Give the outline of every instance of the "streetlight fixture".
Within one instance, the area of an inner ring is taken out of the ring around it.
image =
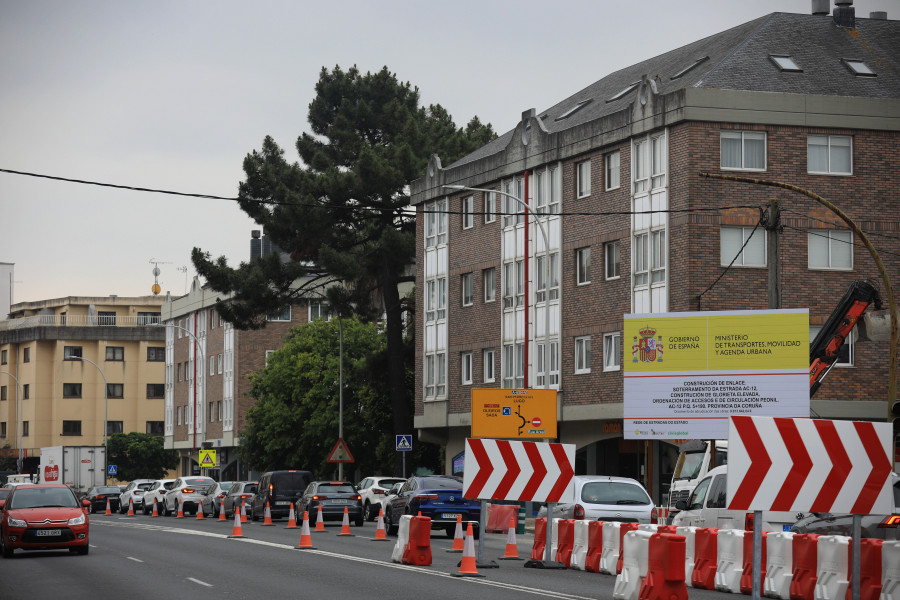
[[[103,372],[98,365],[89,359],[78,356],[71,356],[70,359],[80,360],[92,364],[99,372],[104,382],[104,394],[105,412],[103,434],[104,456],[104,484],[108,484],[108,442],[107,438],[108,432],[108,386],[107,381]]]
[[[21,414],[21,397],[20,390],[21,386],[18,381],[17,377],[6,371],[0,371],[0,374],[4,374],[14,379],[16,383],[17,422],[17,445],[19,446],[18,450],[17,473],[21,474],[23,466],[23,445],[21,433],[21,425],[22,421]]]

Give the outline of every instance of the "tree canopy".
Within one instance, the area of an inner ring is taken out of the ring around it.
[[[107,463],[117,465],[117,478],[121,481],[129,481],[140,478],[157,479],[166,476],[167,472],[178,467],[178,454],[176,450],[164,450],[164,441],[162,437],[138,432],[131,432],[108,436],[107,443],[108,454]]]

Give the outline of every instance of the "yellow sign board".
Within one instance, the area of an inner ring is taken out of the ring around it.
[[[556,438],[558,417],[557,408],[557,392],[553,389],[517,389],[473,388],[471,406],[472,414],[472,426],[471,437],[478,438],[517,439],[533,439]]]
[[[199,464],[200,468],[215,468],[217,465],[217,461],[216,450],[205,450],[199,450]]]

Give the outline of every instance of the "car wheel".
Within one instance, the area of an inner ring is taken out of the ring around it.
[[[8,547],[4,541],[1,533],[0,536],[0,552],[3,558],[11,558],[13,555],[13,549]]]
[[[80,547],[69,548],[69,552],[73,554],[82,555],[87,555],[89,552],[89,545],[85,545]]]
[[[375,517],[373,514],[373,507],[367,500],[364,506],[364,512],[365,520],[369,521],[373,521]]]
[[[255,509],[251,506],[251,520],[255,522],[259,520],[259,518]]]
[[[399,527],[393,523],[392,514],[389,508],[385,513],[386,527],[386,533],[392,536],[397,535],[398,529]]]
[[[364,518],[362,514],[360,514],[360,516],[356,518],[354,522],[355,526],[360,527],[364,525]]]
[[[142,506],[141,511],[145,516],[150,514],[148,508],[146,501]]]
[[[455,534],[455,525],[450,525],[445,528],[445,531],[446,537],[450,538],[454,538]]]

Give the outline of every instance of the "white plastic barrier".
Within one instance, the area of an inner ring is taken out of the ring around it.
[[[589,538],[589,521],[583,520],[577,520],[574,524],[574,532],[573,549],[570,564],[570,568],[584,571],[585,567]]]
[[[608,574],[616,575],[620,546],[620,522],[615,522],[605,521],[602,527],[602,545],[601,556],[599,564],[599,572]]]
[[[405,549],[408,544],[410,526],[412,515],[403,515],[398,525],[397,541],[392,552],[392,561],[396,563],[402,563],[402,559]]]
[[[677,534],[685,536],[686,540],[685,559],[685,580],[687,585],[691,587],[691,580],[694,567],[695,533],[697,528],[692,526],[680,526],[675,529]]]
[[[638,524],[638,531],[648,531],[652,533],[657,533],[659,526],[658,524]]]
[[[614,600],[638,600],[642,581],[647,575],[649,559],[649,540],[654,535],[654,531],[645,531],[637,530],[628,532],[624,535],[622,560],[623,564],[621,573],[617,575],[613,595]]]
[[[818,537],[817,550],[817,578],[814,590],[814,600],[830,600],[844,598],[849,587],[849,570],[850,538],[845,536],[832,535]]]
[[[558,524],[560,520],[559,518],[552,519],[551,542],[551,546],[550,561],[555,561],[558,549],[559,538],[558,531]]]
[[[792,539],[795,533],[789,532],[771,532],[767,534],[766,547],[766,572],[763,584],[763,593],[766,597],[790,600],[790,585],[792,578],[793,567],[792,548]]]
[[[728,529],[719,529],[717,536],[717,566],[714,578],[715,588],[720,591],[735,593],[740,593],[740,583],[743,567],[743,544],[744,530]]]
[[[900,600],[900,541],[884,541],[882,545],[882,585],[881,600]]]

